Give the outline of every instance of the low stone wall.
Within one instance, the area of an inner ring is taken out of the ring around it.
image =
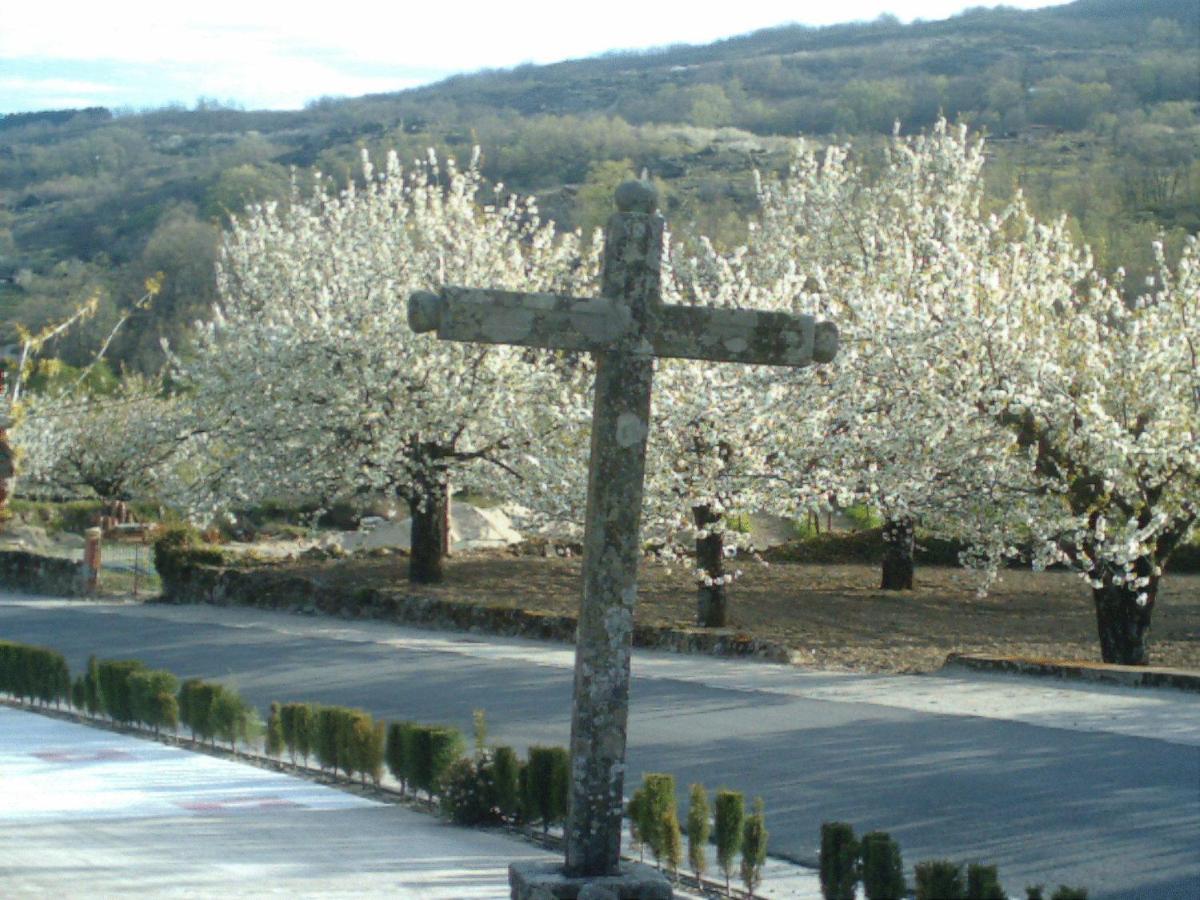
[[[221,606],[247,606],[300,613],[335,615],[345,618],[381,620],[439,630],[520,637],[574,643],[577,617],[507,607],[453,602],[415,594],[401,588],[340,590],[315,578],[305,578],[266,567],[259,569],[193,565],[180,568],[176,577],[163,578],[163,603],[206,603]],[[683,629],[635,624],[632,641],[636,647],[791,663],[791,651],[784,645],[739,634],[730,629]]]
[[[1200,674],[1193,671],[1151,666],[1128,666],[1084,661],[1039,659],[985,655],[949,654],[944,668],[959,668],[977,671],[1006,673],[1108,683],[1134,687],[1168,687],[1200,693]]]
[[[27,551],[3,550],[0,554],[0,582],[4,587],[36,594],[60,596],[84,596],[86,592],[86,581],[81,568],[81,563],[56,557],[41,556]]]

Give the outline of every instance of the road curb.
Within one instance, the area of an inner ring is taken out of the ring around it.
[[[1200,671],[1148,666],[1128,666],[1080,661],[952,653],[947,658],[942,670],[964,669],[972,671],[995,672],[1098,682],[1135,687],[1166,687],[1200,694]]]

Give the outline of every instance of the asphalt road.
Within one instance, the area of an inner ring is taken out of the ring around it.
[[[896,678],[813,673],[762,664],[639,652],[635,657],[626,791],[647,771],[671,771],[680,786],[681,806],[691,781],[765,797],[772,854],[815,862],[821,821],[848,820],[859,833],[886,829],[900,842],[907,865],[932,857],[997,864],[1009,895],[1021,895],[1028,883],[1085,885],[1093,897],[1200,899],[1200,697],[1173,691],[1061,685],[1037,680],[965,674]],[[470,734],[472,710],[486,709],[492,742],[516,745],[568,742],[572,651],[566,647],[256,611],[30,602],[0,598],[0,638],[41,644],[61,650],[76,673],[92,652],[103,658],[135,658],[178,675],[226,679],[263,710],[270,701],[306,700],[362,707],[383,718],[447,722]]]

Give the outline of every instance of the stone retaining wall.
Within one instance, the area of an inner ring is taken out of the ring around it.
[[[514,608],[447,601],[412,593],[402,588],[386,589],[362,588],[350,591],[322,583],[319,578],[306,578],[265,567],[260,569],[192,565],[179,568],[177,577],[163,578],[163,603],[206,603],[221,606],[242,606],[386,621],[440,630],[520,637],[574,643],[577,617]],[[791,651],[783,644],[757,639],[726,629],[682,629],[634,624],[633,646],[730,657],[753,658],[782,663],[791,663]]]
[[[55,557],[42,556],[25,551],[3,550],[0,554],[0,583],[5,587],[36,594],[60,596],[84,596],[87,591],[86,581],[79,562]]]
[[[987,672],[1009,673],[1032,676],[1041,676],[1115,684],[1134,687],[1168,687],[1200,693],[1200,673],[1186,670],[1149,666],[1128,666],[1084,661],[1036,659],[974,654],[953,654],[948,655],[945,667]]]

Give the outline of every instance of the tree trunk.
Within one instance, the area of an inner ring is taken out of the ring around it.
[[[706,537],[696,539],[696,555],[697,567],[703,574],[697,590],[698,624],[702,627],[725,627],[728,623],[728,598],[725,580],[723,531],[711,528],[721,522],[722,514],[714,512],[709,505],[692,507],[693,517],[697,529],[711,529]],[[712,583],[706,584],[705,577]]]
[[[1103,585],[1092,590],[1096,611],[1102,659],[1105,663],[1128,665],[1147,665],[1149,661],[1147,642],[1153,608],[1155,603],[1159,578],[1149,574],[1149,584],[1141,588],[1135,588],[1125,584],[1113,584],[1113,571],[1106,569],[1099,578]],[[1149,560],[1139,559],[1135,567],[1136,574],[1153,571]],[[1138,597],[1144,595],[1143,604],[1138,604]]]
[[[915,523],[910,516],[886,520],[882,530],[882,536],[885,546],[882,567],[881,590],[912,590],[914,575],[914,549]]]
[[[427,584],[440,583],[444,577],[444,563],[449,500],[447,483],[434,476],[429,478],[421,478],[415,483],[413,492],[409,499],[411,522],[411,553],[409,567],[409,580],[414,583]]]

